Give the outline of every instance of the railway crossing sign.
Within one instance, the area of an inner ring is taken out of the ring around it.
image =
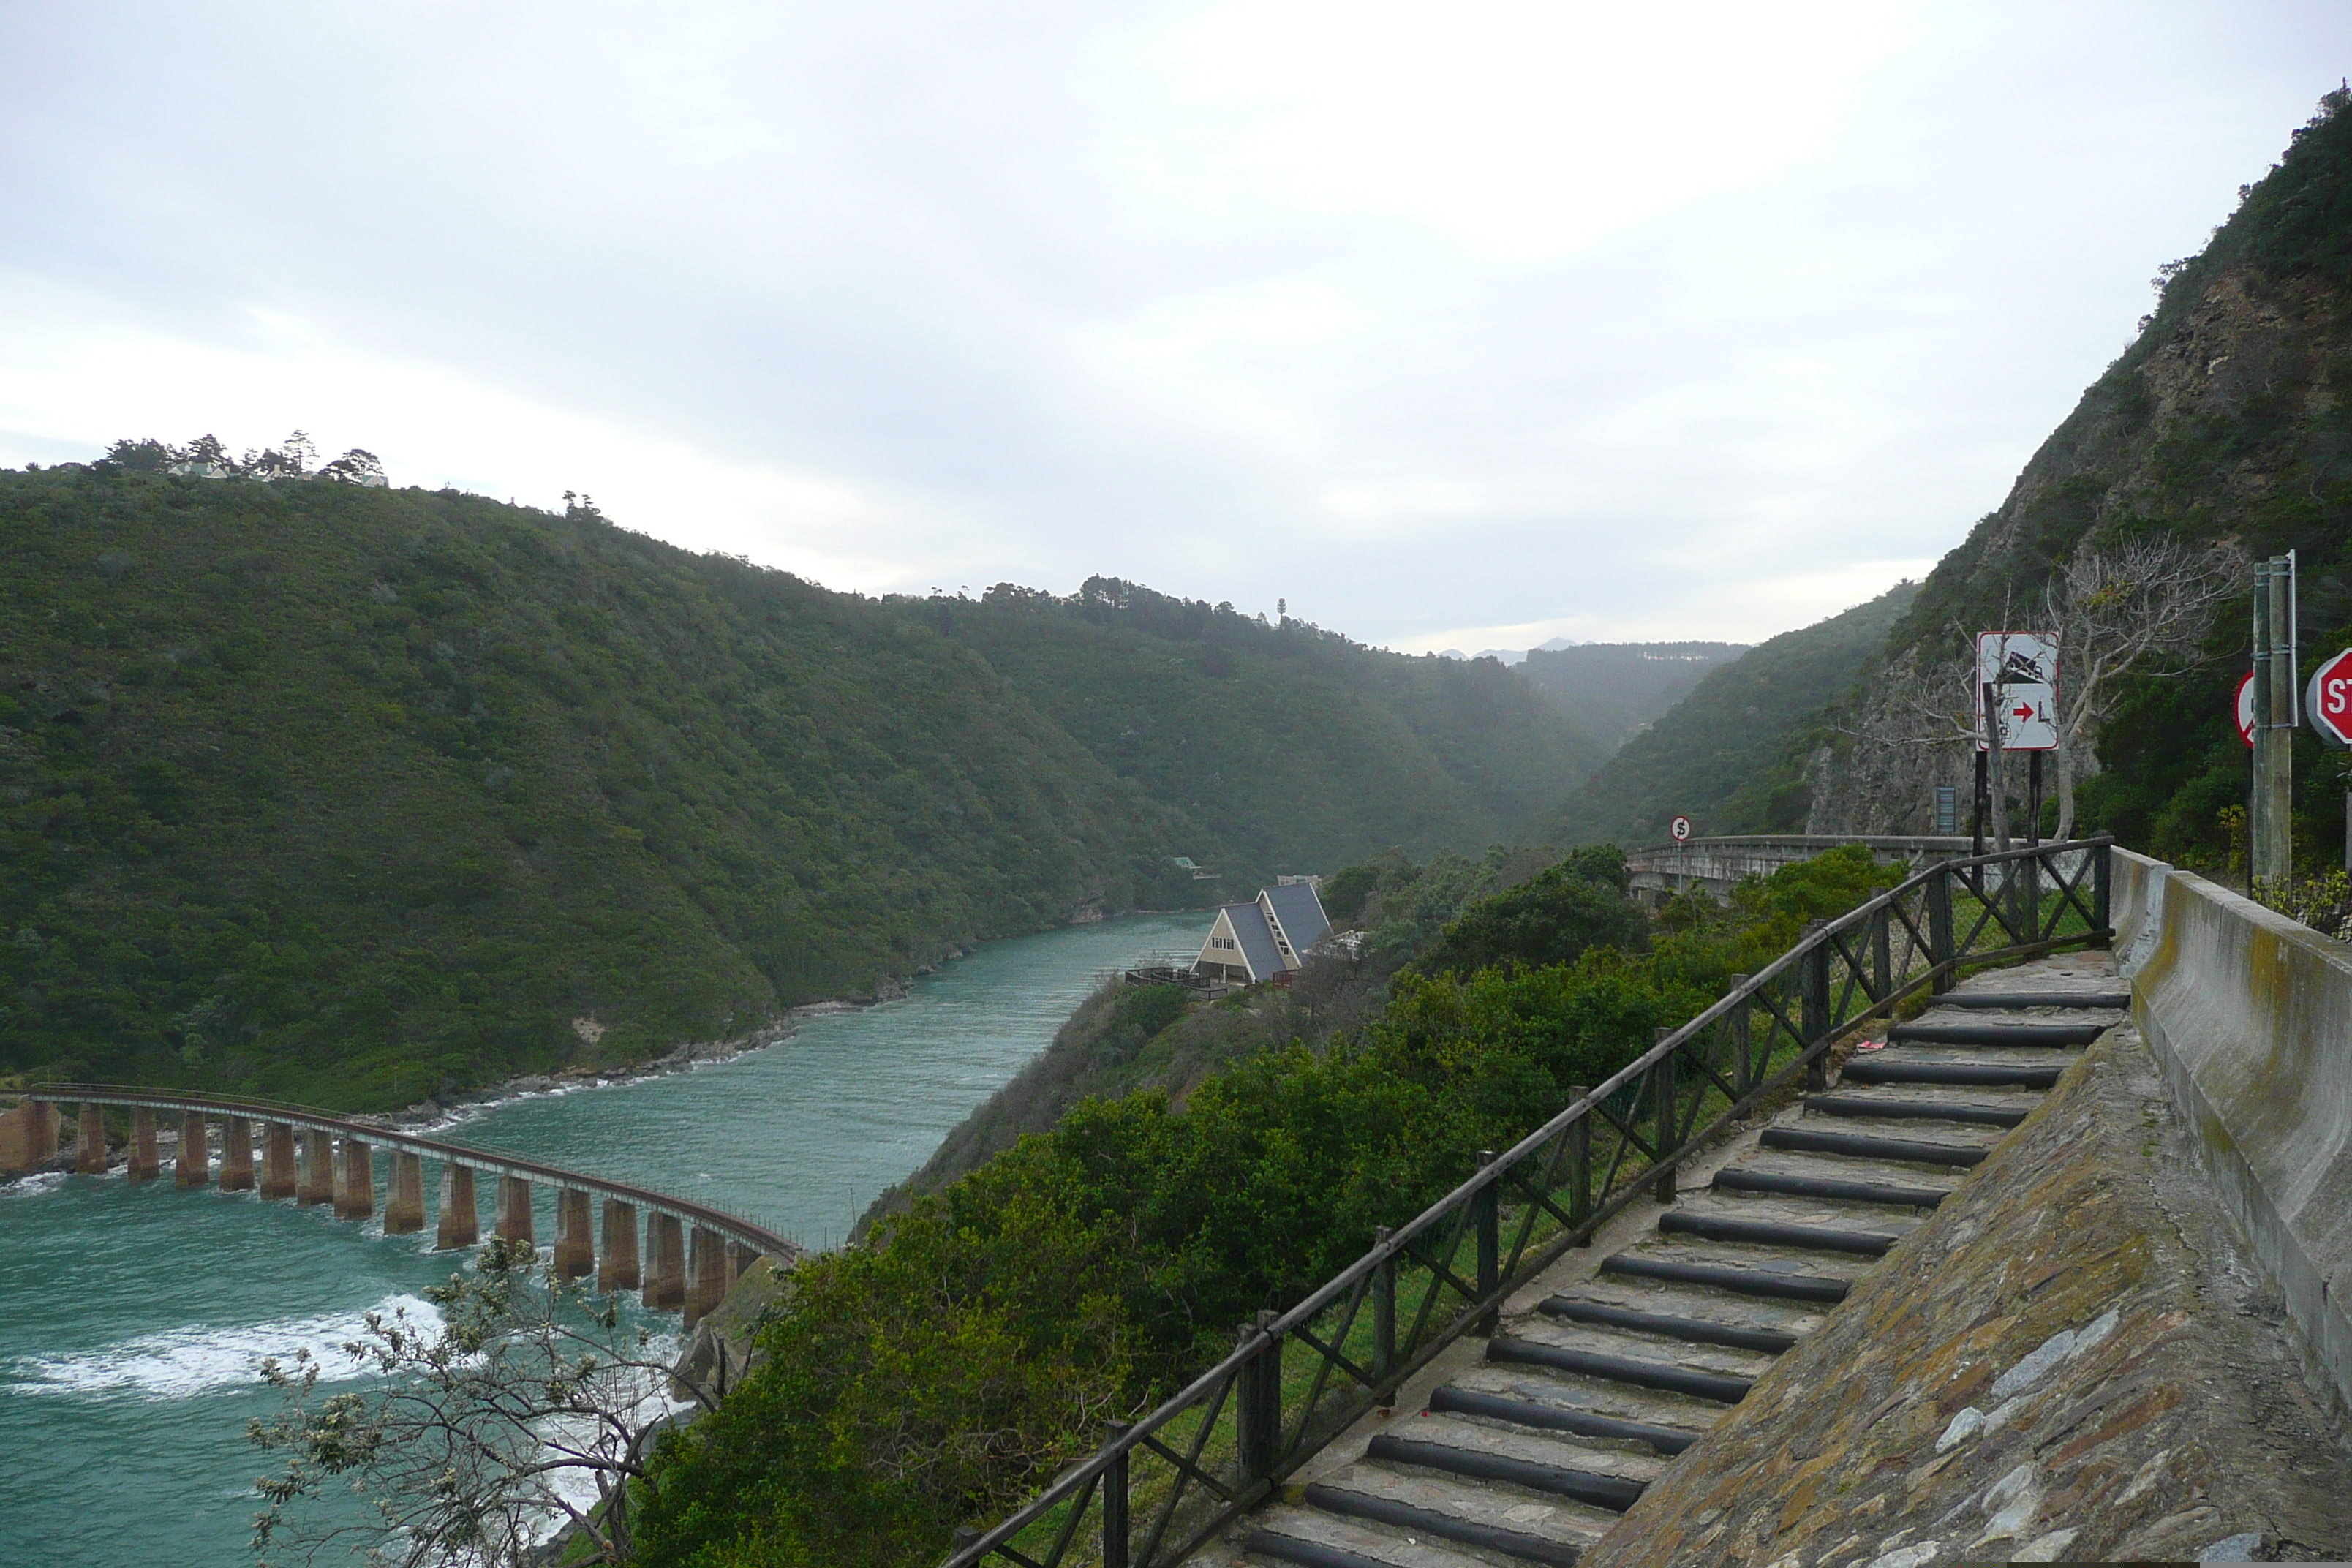
[[[1670,826],[1670,835],[1676,843],[1686,843],[1694,836],[1695,828],[1691,819],[1685,816],[1678,815],[1672,819]]]
[[[2034,752],[2054,750],[2058,743],[2057,721],[2058,645],[2055,636],[2024,632],[1990,632],[1978,635],[1976,677],[1982,704],[1990,709],[1999,727],[1998,740],[2002,751]],[[1990,750],[1981,712],[1979,719],[1978,750]]]
[[[2352,749],[2352,649],[2348,649],[2324,662],[2315,672],[2307,687],[2305,707],[2314,729],[2326,747],[2334,750]],[[2250,684],[2240,700],[2242,714],[2250,704]],[[2241,720],[2242,734],[2249,731],[2244,720]]]
[[[2253,748],[2256,720],[2254,709],[2253,673],[2250,670],[2237,686],[2233,700],[2233,712],[2236,728],[2243,743],[2250,749]]]

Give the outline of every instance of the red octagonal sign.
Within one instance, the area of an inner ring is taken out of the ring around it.
[[[2352,748],[2352,649],[2347,649],[2326,661],[2315,672],[2307,688],[2305,706],[2313,727],[2325,744],[2334,749]]]

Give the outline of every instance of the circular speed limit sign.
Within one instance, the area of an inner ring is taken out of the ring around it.
[[[1695,832],[1694,825],[1687,816],[1676,816],[1670,824],[1670,834],[1676,843],[1685,843],[1691,839]]]

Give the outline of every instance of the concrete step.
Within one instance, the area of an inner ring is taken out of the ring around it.
[[[1823,1307],[1614,1274],[1601,1274],[1563,1288],[1553,1299],[1591,1301],[1612,1306],[1738,1327],[1776,1331],[1802,1336],[1819,1326],[1826,1315]]]
[[[1797,1195],[1717,1194],[1706,1187],[1685,1187],[1676,1204],[1664,1213],[1837,1229],[1856,1229],[1903,1234],[1923,1223],[1925,1218],[1906,1206],[1868,1206],[1856,1203]],[[1816,1161],[1823,1174],[1839,1173],[1836,1161]],[[1782,1154],[1783,1160],[1801,1160],[1807,1156]]]
[[[1825,1251],[1874,1258],[1885,1255],[1910,1226],[1889,1220],[1889,1210],[1846,1215],[1814,1209],[1801,1216],[1774,1214],[1761,1198],[1753,1202],[1754,1214],[1735,1212],[1752,1205],[1681,1204],[1661,1215],[1658,1226],[1661,1234],[1814,1251]],[[1906,1215],[1915,1225],[1916,1215]]]
[[[1981,1163],[1989,1152],[1990,1142],[1963,1142],[1959,1139],[1901,1137],[1860,1128],[1830,1128],[1801,1125],[1766,1128],[1760,1137],[1761,1146],[1774,1150],[1831,1155],[1843,1155],[1885,1162],[1969,1168]]]
[[[2042,1097],[2037,1092],[2012,1089],[2018,1102],[2003,1103],[1993,1099],[1994,1090],[1981,1089],[1967,1096],[1939,1095],[1908,1085],[1874,1086],[1806,1098],[1803,1107],[1809,1115],[1897,1121],[1933,1121],[1994,1127],[2005,1131],[2020,1124]]]
[[[1360,1463],[1330,1479],[1308,1484],[1303,1490],[1307,1506],[1345,1518],[1389,1526],[1416,1540],[1434,1540],[1501,1563],[1541,1563],[1568,1568],[1604,1534],[1615,1512],[1562,1498],[1530,1499],[1518,1490],[1465,1483],[1462,1478]]]
[[[1720,1403],[1678,1393],[1583,1376],[1540,1365],[1489,1362],[1465,1367],[1439,1391],[1491,1397],[1566,1416],[1588,1417],[1675,1435],[1672,1439],[1613,1438],[1600,1431],[1579,1432],[1587,1442],[1635,1441],[1657,1453],[1687,1446],[1687,1441],[1712,1428],[1721,1416]],[[1531,1415],[1517,1424],[1541,1429],[1570,1430]]]
[[[1601,1272],[1714,1289],[1745,1296],[1831,1305],[1843,1300],[1853,1280],[1853,1273],[1821,1267],[1812,1259],[1789,1259],[1785,1255],[1759,1258],[1749,1248],[1685,1245],[1662,1247],[1646,1241],[1602,1260]],[[1685,1241],[1678,1237],[1666,1237],[1667,1243]]]
[[[1840,1072],[1841,1084],[1913,1084],[1965,1087],[2002,1085],[2043,1090],[2054,1086],[2065,1064],[2017,1061],[1995,1062],[1943,1059],[1884,1052],[1854,1058]]]
[[[1607,1324],[1570,1321],[1539,1311],[1514,1317],[1502,1326],[1500,1334],[1522,1342],[1575,1351],[1752,1381],[1767,1371],[1780,1353],[1717,1343],[1673,1339]]]
[[[1696,1433],[1564,1407],[1549,1402],[1538,1402],[1464,1387],[1457,1381],[1432,1391],[1426,1414],[1452,1415],[1509,1425],[1529,1430],[1563,1433],[1601,1443],[1639,1444],[1669,1457],[1682,1452],[1696,1440]]]
[[[1524,1333],[1495,1336],[1487,1342],[1486,1358],[1493,1363],[1548,1367],[1591,1378],[1673,1392],[1730,1405],[1744,1398],[1755,1376],[1684,1364],[1685,1358],[1667,1359],[1619,1349],[1605,1350],[1571,1343],[1547,1342],[1551,1337]]]
[[[1610,1511],[1623,1511],[1663,1470],[1667,1459],[1621,1445],[1585,1444],[1571,1435],[1527,1429],[1451,1413],[1421,1415],[1371,1437],[1366,1459],[1378,1467],[1428,1471],[1553,1498],[1564,1498]]]
[[[1711,1185],[1718,1192],[1811,1197],[1856,1203],[1929,1208],[1939,1205],[1950,1189],[1821,1175],[1806,1172],[1734,1165],[1718,1170]]]
[[[2132,1002],[2128,990],[2087,988],[2079,990],[2062,989],[1957,991],[1936,998],[1934,1008],[1948,1007],[1974,1010],[2077,1009],[2086,1010],[2127,1011]]]
[[[1538,1310],[1564,1321],[1616,1328],[1647,1335],[1688,1342],[1712,1344],[1778,1355],[1793,1347],[1801,1336],[1788,1331],[1724,1322],[1705,1318],[1678,1315],[1554,1295],[1538,1304]]]
[[[1421,1537],[1394,1526],[1349,1518],[1304,1505],[1281,1504],[1259,1515],[1243,1542],[1247,1562],[1294,1564],[1300,1568],[1492,1568],[1493,1559],[1434,1539]]]
[[[2111,1021],[2049,1022],[2035,1020],[1944,1020],[1929,1017],[1895,1026],[1887,1033],[1890,1042],[1978,1047],[2059,1048],[2089,1045],[2113,1025]]]

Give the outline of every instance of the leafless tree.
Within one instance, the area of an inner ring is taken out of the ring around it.
[[[2126,673],[2173,674],[2191,665],[2215,610],[2243,580],[2248,557],[2233,541],[2200,548],[2168,538],[2081,548],[2045,585],[2042,616],[2060,643],[2057,767],[2061,838],[2074,827],[2076,784],[2097,770],[2095,742]],[[1909,825],[1937,784],[1966,784],[1979,729],[1973,631],[1955,622],[1942,636],[1893,658],[1873,679],[1870,695],[1840,724],[1846,742],[1817,752],[1808,771],[1815,805],[1809,831],[1897,831]],[[1991,834],[1998,847],[2009,847],[2008,774],[2015,758],[2003,754],[1991,783]],[[2012,626],[2021,616],[2005,609],[2000,620]]]
[[[373,1391],[319,1394],[323,1364],[307,1351],[264,1363],[263,1375],[287,1400],[275,1420],[251,1422],[250,1441],[287,1456],[284,1472],[257,1482],[268,1506],[256,1521],[255,1550],[265,1558],[280,1547],[305,1562],[325,1555],[409,1568],[490,1568],[525,1563],[546,1537],[569,1523],[604,1563],[629,1558],[631,1483],[644,1483],[653,1436],[684,1403],[709,1407],[721,1391],[692,1382],[655,1352],[648,1331],[623,1325],[614,1298],[593,1299],[574,1284],[533,1281],[529,1248],[493,1240],[475,1268],[426,1293],[444,1316],[437,1329],[400,1313],[368,1315],[366,1335],[340,1352],[375,1381]],[[330,1489],[356,1492],[361,1509],[314,1507]]]
[[[2059,632],[2061,667],[2058,735],[2059,838],[2072,835],[2077,776],[2097,771],[2094,743],[2126,674],[2176,674],[2191,666],[2218,606],[2245,582],[2250,557],[2233,539],[2200,548],[2167,537],[2118,542],[2098,551],[2078,551],[2045,589],[2044,605],[2050,622]]]

